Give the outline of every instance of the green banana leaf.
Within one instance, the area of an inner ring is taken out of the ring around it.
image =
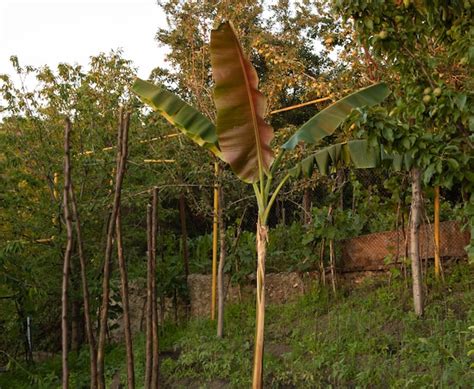
[[[269,144],[274,136],[272,127],[263,120],[266,104],[265,97],[258,90],[258,76],[253,66],[244,54],[234,29],[230,22],[225,22],[211,32],[211,43],[210,48],[212,71],[215,83],[214,94],[214,99],[217,111],[217,118],[216,125],[219,146],[225,161],[229,163],[232,169],[240,179],[246,182],[253,183],[259,180],[260,171],[269,172],[274,156]]]
[[[406,153],[400,154],[396,153],[390,154],[386,152],[382,145],[381,147],[381,160],[383,164],[390,167],[393,171],[398,172],[402,170],[408,171],[412,168],[413,162],[413,157],[411,153]]]
[[[132,90],[140,97],[142,101],[150,106],[186,135],[199,145],[207,149],[220,158],[222,158],[217,142],[217,138],[216,129],[213,123],[201,113],[175,95],[164,88],[143,80],[137,78],[132,86]]]
[[[340,163],[353,166],[356,168],[373,168],[379,165],[380,161],[380,147],[370,147],[367,140],[363,139],[361,140],[352,140],[345,142],[332,145],[322,149],[304,159],[289,170],[289,174],[295,178],[306,177],[310,177],[317,168],[321,175],[326,175],[330,173],[331,168]]]
[[[388,96],[390,92],[385,83],[378,83],[362,89],[349,95],[334,103],[318,113],[305,123],[282,147],[288,150],[294,149],[299,142],[314,143],[334,133],[338,126],[349,116],[353,109],[365,106],[369,107],[378,104]]]

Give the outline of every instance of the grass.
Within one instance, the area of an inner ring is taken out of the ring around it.
[[[470,366],[472,359],[468,354],[474,334],[468,327],[474,324],[474,270],[471,266],[464,265],[453,268],[444,285],[431,282],[425,317],[418,319],[411,311],[411,294],[402,281],[370,280],[356,289],[341,290],[336,298],[327,289],[317,288],[294,302],[279,306],[268,306],[266,318],[266,342],[264,380],[266,387],[280,388],[351,387],[374,387],[417,388],[421,387],[464,388],[472,387],[474,380],[474,369]],[[250,386],[252,358],[255,308],[253,302],[226,307],[225,338],[221,340],[215,337],[215,324],[207,320],[192,320],[185,326],[178,327],[170,325],[165,327],[161,338],[163,387],[226,387],[245,388]],[[33,384],[40,389],[58,387],[60,367],[59,358],[32,368],[28,375],[18,366],[9,374],[0,374],[0,388],[24,387]],[[71,357],[72,387],[77,388],[87,387],[88,352],[84,351]],[[125,355],[123,346],[110,346],[107,354],[108,378],[118,371],[125,381]],[[135,342],[137,382],[143,382],[144,350],[144,336],[138,336]]]

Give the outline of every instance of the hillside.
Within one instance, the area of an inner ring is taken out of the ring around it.
[[[474,373],[468,353],[474,333],[468,329],[474,322],[474,267],[464,264],[452,268],[444,286],[431,284],[427,309],[424,318],[418,320],[411,310],[411,295],[403,280],[371,279],[356,288],[344,287],[335,299],[328,290],[318,288],[292,303],[269,306],[266,319],[265,385],[272,388],[337,387],[452,387],[469,388],[474,379]],[[168,324],[161,335],[161,370],[162,388],[244,388],[250,386],[255,310],[253,301],[227,307],[224,340],[217,340],[213,323],[208,320],[195,319],[180,327]],[[12,364],[12,372],[0,374],[0,388],[23,388],[32,384],[40,388],[51,388],[60,386],[60,357],[27,370]],[[71,355],[72,388],[88,387],[88,356],[85,348],[78,356]],[[125,353],[121,344],[109,348],[107,356],[109,382],[120,375],[125,380]],[[137,383],[143,382],[144,350],[144,337],[140,335],[135,341]]]

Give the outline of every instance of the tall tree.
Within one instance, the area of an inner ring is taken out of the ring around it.
[[[375,78],[382,79],[391,85],[393,90],[393,105],[385,112],[380,112],[379,123],[368,132],[371,139],[383,144],[386,151],[400,154],[399,167],[403,164],[411,173],[413,191],[421,191],[419,179],[425,184],[440,185],[449,188],[459,184],[462,193],[472,193],[474,179],[469,173],[473,169],[472,146],[468,133],[472,128],[472,78],[468,75],[474,58],[471,54],[469,32],[472,27],[472,10],[469,2],[453,2],[399,1],[374,3],[368,0],[359,2],[333,1],[334,9],[341,17],[351,34],[352,50],[365,53]],[[413,264],[413,294],[421,297],[421,275],[417,270],[419,258],[416,253],[416,241],[410,254]],[[419,197],[412,192],[412,212],[418,207]],[[421,315],[423,309],[421,304],[422,298],[418,297],[415,305],[417,314]],[[467,205],[464,212],[470,220],[469,225],[474,226],[474,218]],[[419,223],[412,219],[411,227],[416,229]],[[416,240],[418,233],[414,230],[410,235]]]

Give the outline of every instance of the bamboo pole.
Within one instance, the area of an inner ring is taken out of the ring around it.
[[[310,101],[303,103],[287,107],[276,110],[270,112],[270,114],[274,114],[291,110],[299,108],[306,106],[315,104],[321,102],[327,101],[333,99],[330,97],[323,97],[325,98],[321,98]]]
[[[146,140],[142,140],[137,143],[141,144],[144,144],[149,143],[160,140],[165,139],[173,138],[182,135],[179,133],[174,133],[176,134],[171,134],[160,137],[156,137]],[[98,152],[112,151],[117,146],[112,146],[108,147],[105,147],[97,151],[91,150],[86,151],[82,152],[77,155],[84,156],[92,155]]]
[[[440,259],[440,190],[439,186],[435,186],[434,191],[434,235],[435,251],[434,255],[435,269],[435,276],[438,280],[440,276],[440,270],[441,266]]]
[[[218,224],[219,202],[219,186],[218,182],[219,170],[219,165],[217,161],[214,164],[215,173],[214,196],[213,224],[213,234],[212,257],[212,274],[211,297],[211,320],[215,320],[216,304],[216,300],[217,292],[216,294],[217,282],[217,265],[218,243]]]

